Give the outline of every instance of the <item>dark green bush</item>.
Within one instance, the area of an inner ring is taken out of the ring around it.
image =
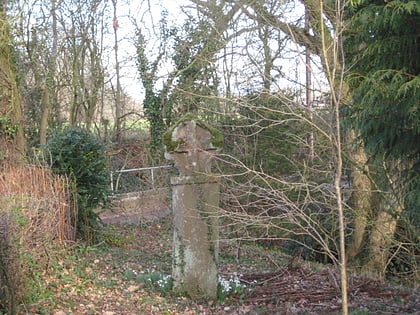
[[[103,146],[99,140],[92,134],[86,130],[79,127],[70,126],[56,131],[49,139],[46,146],[47,152],[50,155],[51,167],[54,172],[58,174],[66,174],[71,180],[77,194],[77,201],[78,211],[77,226],[78,236],[89,242],[93,242],[97,241],[97,233],[99,226],[99,216],[94,210],[98,205],[107,201],[109,190],[109,173],[107,169],[106,157]]]

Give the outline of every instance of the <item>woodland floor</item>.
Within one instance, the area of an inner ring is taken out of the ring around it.
[[[42,288],[34,298],[34,303],[21,308],[20,314],[102,314],[106,315],[131,314],[341,314],[338,271],[331,267],[310,264],[297,257],[287,256],[278,251],[269,250],[253,245],[242,245],[241,256],[237,260],[237,247],[231,243],[221,243],[220,275],[227,281],[231,280],[231,291],[218,301],[194,300],[172,294],[168,281],[171,270],[171,256],[172,230],[171,221],[167,218],[160,219],[135,226],[107,225],[104,234],[105,243],[93,247],[77,246],[62,253],[50,254],[50,269],[37,277],[38,287]],[[350,275],[349,284],[350,293],[349,298],[351,314],[420,314],[420,290],[396,286],[375,280]]]

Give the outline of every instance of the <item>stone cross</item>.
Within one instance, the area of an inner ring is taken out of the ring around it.
[[[221,146],[223,139],[220,132],[191,117],[186,117],[165,134],[166,157],[173,160],[179,171],[179,176],[171,177],[173,218],[174,226],[174,246],[172,275],[174,280],[174,290],[196,298],[206,297],[215,299],[217,295],[218,273],[217,265],[219,248],[218,244],[219,232],[218,219],[219,193],[220,185],[217,177],[211,174],[211,161]]]

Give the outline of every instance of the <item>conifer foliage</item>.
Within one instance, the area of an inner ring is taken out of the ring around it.
[[[420,85],[420,37],[419,33],[420,17],[420,3],[416,1],[392,1],[362,0],[353,6],[354,12],[350,27],[351,33],[347,42],[350,59],[347,63],[351,68],[350,83],[352,87],[354,104],[352,109],[354,121],[369,151],[376,154],[384,154],[388,157],[398,158],[405,157],[415,158],[420,154],[420,114],[419,107]]]
[[[69,126],[56,131],[47,142],[46,148],[49,154],[50,158],[51,167],[54,173],[68,176],[74,185],[77,195],[78,214],[77,221],[77,231],[82,238],[89,242],[96,242],[98,228],[99,226],[99,216],[94,210],[100,204],[108,201],[109,185],[109,174],[107,170],[107,161],[103,146],[99,140],[92,134],[86,130],[76,126]]]
[[[355,0],[349,10],[349,25],[346,40],[347,65],[350,70],[349,81],[352,92],[353,102],[350,108],[350,119],[352,124],[358,132],[373,160],[390,161],[403,165],[398,171],[406,176],[398,176],[406,197],[406,208],[414,209],[420,207],[420,198],[415,197],[420,189],[420,107],[419,103],[420,95],[420,3],[415,0],[397,0],[393,1],[373,0]]]

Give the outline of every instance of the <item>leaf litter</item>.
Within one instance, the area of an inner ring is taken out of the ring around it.
[[[220,276],[226,279],[233,279],[234,288],[218,301],[201,300],[197,301],[171,293],[170,288],[165,281],[170,278],[171,270],[172,236],[171,219],[165,218],[136,226],[128,225],[117,225],[105,227],[112,230],[110,234],[114,239],[104,244],[88,247],[82,245],[76,246],[64,254],[57,255],[55,261],[39,280],[44,292],[31,304],[22,306],[20,314],[103,314],[108,315],[165,314],[169,315],[186,314],[315,314],[340,314],[341,308],[339,272],[334,266],[313,267],[298,256],[291,257],[259,247],[248,245],[241,249],[242,254],[240,259],[235,259],[235,246],[228,242],[221,242]],[[362,277],[352,273],[349,277],[349,309],[355,314],[420,314],[420,289],[392,285],[378,280]]]

